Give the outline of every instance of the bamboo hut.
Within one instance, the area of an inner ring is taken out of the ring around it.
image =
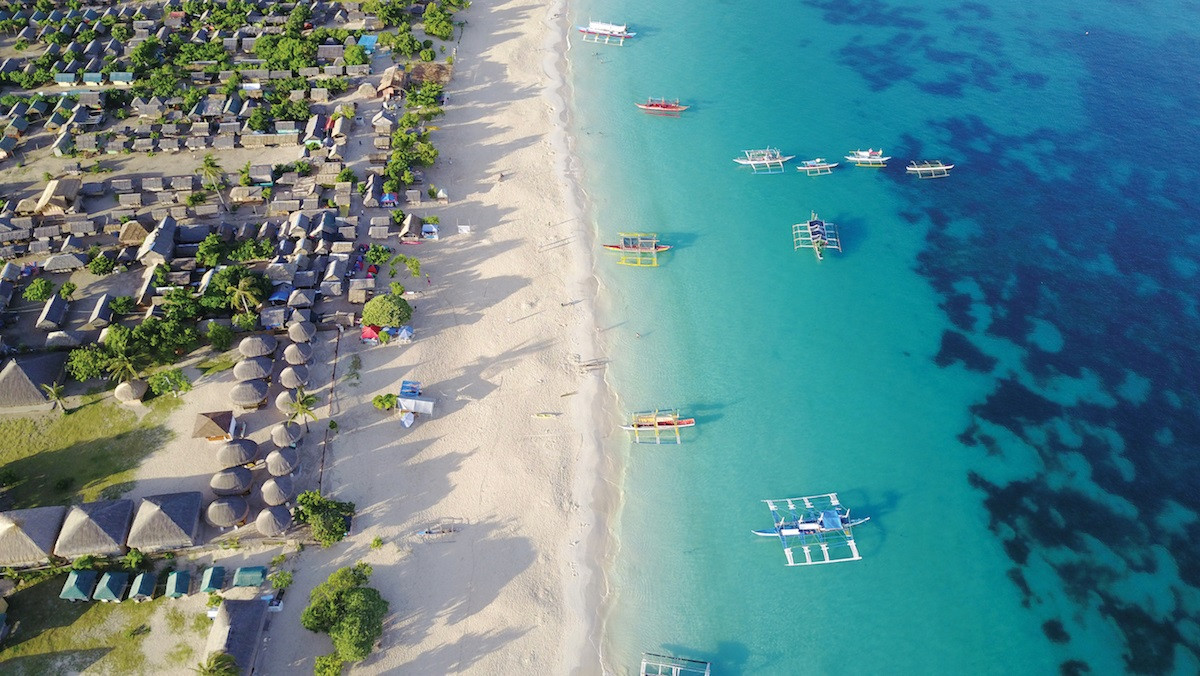
[[[127,542],[128,546],[146,552],[166,551],[195,545],[198,537],[200,512],[203,498],[200,492],[188,492],[149,496],[141,500],[131,528]]]
[[[67,508],[63,506],[47,506],[8,511],[0,513],[0,566],[9,567],[33,566],[47,563],[65,518]]]
[[[260,407],[267,399],[268,385],[264,380],[251,380],[236,384],[231,390],[229,395],[231,403],[243,409],[254,409]]]
[[[230,468],[252,464],[259,459],[259,448],[257,443],[248,439],[237,439],[224,444],[217,452],[217,461],[222,469]]]
[[[246,358],[258,357],[272,355],[275,351],[278,344],[276,339],[273,335],[267,334],[262,334],[244,337],[240,343],[238,348],[241,355]]]
[[[233,374],[236,381],[242,382],[259,379],[269,380],[273,369],[274,363],[271,357],[261,356],[259,357],[251,357],[245,358],[237,363],[233,369]]]
[[[272,441],[281,448],[293,446],[303,437],[304,432],[302,426],[293,422],[286,422],[275,426],[271,432]]]
[[[226,599],[219,606],[207,639],[205,654],[223,653],[231,656],[236,664],[238,673],[248,674],[253,672],[258,653],[263,641],[262,636],[266,621],[269,603],[263,599],[243,600]]]
[[[242,466],[220,470],[210,480],[210,487],[217,496],[224,496],[243,495],[249,492],[252,480],[250,471]]]
[[[298,468],[299,464],[297,452],[293,449],[285,446],[273,451],[269,453],[266,459],[266,465],[268,472],[273,476],[280,476],[292,473]]]
[[[291,390],[284,390],[278,394],[275,400],[275,407],[281,412],[290,414],[293,410],[292,405],[297,402],[294,392]]]
[[[290,324],[288,328],[288,335],[291,340],[296,343],[310,343],[316,334],[316,330],[315,325],[307,321],[303,321]]]
[[[235,430],[236,422],[232,411],[199,413],[197,417],[192,438],[204,438],[210,441],[227,441],[232,439]]]
[[[245,523],[250,511],[249,505],[244,498],[236,496],[220,497],[209,504],[205,512],[205,520],[214,527],[225,528],[241,525]]]
[[[290,510],[282,506],[270,506],[260,511],[255,520],[255,525],[259,532],[266,536],[272,537],[280,535],[285,532],[292,524],[292,516]]]
[[[71,506],[66,516],[54,548],[54,555],[71,559],[86,555],[101,556],[118,556],[126,553],[125,545],[130,528],[134,502],[122,499],[100,501]]]
[[[313,349],[308,343],[292,343],[285,348],[284,353],[284,359],[288,364],[293,365],[307,364],[312,359]]]
[[[306,386],[309,381],[309,372],[307,367],[302,364],[286,366],[280,374],[279,381],[284,387],[291,389],[295,389]]]
[[[262,498],[265,503],[270,506],[284,505],[294,497],[294,483],[291,475],[283,475],[270,478],[264,482],[261,489]]]

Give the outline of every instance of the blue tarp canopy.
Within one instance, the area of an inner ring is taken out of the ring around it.
[[[821,512],[821,525],[823,529],[832,530],[840,529],[842,526],[841,518],[836,510],[826,510]]]
[[[258,587],[263,583],[266,578],[267,571],[266,567],[260,566],[252,567],[241,567],[235,570],[232,585],[234,587]]]
[[[362,35],[358,40],[357,44],[365,49],[368,54],[372,54],[375,50],[378,38],[376,35]]]
[[[420,383],[415,381],[405,381],[402,382],[399,394],[400,397],[416,397],[420,396]]]
[[[286,303],[294,289],[293,285],[288,283],[284,283],[274,287],[274,292],[268,297],[268,302],[273,303]]]
[[[225,569],[220,566],[215,566],[207,569],[203,572],[202,578],[201,593],[207,593],[219,591],[223,588]]]
[[[190,586],[190,571],[174,571],[168,574],[166,589],[166,596],[170,598],[177,598],[188,595]]]
[[[71,570],[60,594],[60,598],[73,601],[90,601],[92,591],[95,587],[98,576],[98,572],[94,570]]]

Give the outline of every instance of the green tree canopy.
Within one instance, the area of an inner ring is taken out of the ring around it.
[[[205,267],[214,267],[220,262],[226,251],[226,246],[217,233],[210,233],[199,245],[196,255],[196,259],[198,264]]]
[[[233,330],[227,326],[213,322],[209,324],[207,335],[209,341],[213,348],[219,351],[224,351],[229,349],[232,343],[233,335]]]
[[[22,296],[24,300],[35,302],[43,302],[47,300],[54,294],[55,286],[50,280],[44,277],[39,277],[31,282],[24,290]]]
[[[337,570],[324,582],[316,586],[310,594],[310,604],[302,611],[301,624],[311,631],[328,633],[332,640],[338,661],[358,661],[367,657],[382,633],[382,623],[390,604],[374,589],[366,586],[373,569],[368,565],[361,562],[352,567]]]
[[[364,305],[361,322],[365,325],[393,327],[398,327],[404,325],[412,318],[412,308],[404,298],[390,294],[376,295]]]
[[[354,515],[355,503],[335,501],[322,496],[318,491],[307,491],[297,496],[297,507],[294,513],[295,520],[299,523],[306,523],[310,525],[314,538],[324,546],[328,547],[344,538],[347,531],[346,520]]]

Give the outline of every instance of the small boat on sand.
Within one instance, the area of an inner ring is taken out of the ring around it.
[[[886,166],[886,162],[892,158],[889,156],[884,156],[882,149],[877,150],[869,149],[865,151],[861,150],[853,151],[844,158],[859,167],[864,167],[881,168]]]
[[[686,105],[681,105],[679,99],[669,100],[662,98],[649,98],[645,103],[634,103],[638,108],[648,113],[664,115],[676,116],[690,107]]]

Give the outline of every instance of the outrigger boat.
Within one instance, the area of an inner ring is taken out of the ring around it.
[[[679,429],[693,427],[697,424],[694,418],[680,418],[678,410],[655,410],[631,414],[629,423],[621,426],[621,430],[632,431],[634,443],[646,443],[661,444],[665,442],[682,443]]]
[[[881,168],[886,166],[886,162],[892,158],[889,156],[883,156],[883,150],[868,149],[867,151],[859,150],[853,151],[844,158],[859,167],[864,167]]]
[[[805,173],[810,176],[827,175],[832,173],[831,170],[838,166],[839,162],[829,162],[823,158],[817,158],[809,160],[803,160],[797,170]]]
[[[815,212],[811,212],[810,220],[805,223],[798,223],[793,225],[793,231],[794,251],[803,248],[809,248],[813,250],[818,260],[823,260],[824,252],[827,248],[841,252],[840,235],[836,225],[830,222],[820,219]]]
[[[779,149],[769,147],[763,149],[745,150],[742,157],[732,159],[740,165],[751,167],[755,173],[782,173],[784,163],[794,158],[794,155],[783,156]]]
[[[578,31],[584,34],[584,41],[606,44],[615,43],[619,45],[623,45],[624,40],[634,37],[637,33],[629,31],[627,24],[616,24],[589,20],[588,26],[577,26]]]
[[[841,505],[836,493],[816,495],[792,498],[764,500],[772,514],[774,525],[773,529],[753,530],[753,534],[765,537],[778,537],[782,543],[788,566],[800,566],[861,560],[851,529],[868,521],[870,517],[852,519],[848,508]]]
[[[918,162],[913,160],[906,168],[906,173],[916,174],[920,179],[933,178],[940,178],[947,177],[950,171],[956,165],[950,164],[946,164],[939,160],[925,160]]]
[[[635,267],[658,267],[658,261],[657,254],[669,250],[672,246],[659,243],[656,233],[619,233],[621,241],[617,244],[602,244],[603,249],[620,253],[618,264]]]
[[[690,106],[680,104],[679,99],[669,101],[664,98],[650,98],[644,103],[634,103],[638,108],[648,113],[661,115],[676,116],[683,111],[688,109]]]
[[[623,237],[621,243],[617,244],[603,244],[602,248],[606,250],[620,252],[642,252],[649,249],[655,252],[661,252],[669,250],[672,246],[656,242],[643,244],[642,240],[634,235],[630,237]]]
[[[627,431],[635,431],[641,429],[666,428],[683,428],[694,427],[696,423],[694,418],[687,418],[677,419],[672,417],[668,414],[659,414],[652,420],[641,420],[635,419],[631,424],[623,425],[620,428]]]

